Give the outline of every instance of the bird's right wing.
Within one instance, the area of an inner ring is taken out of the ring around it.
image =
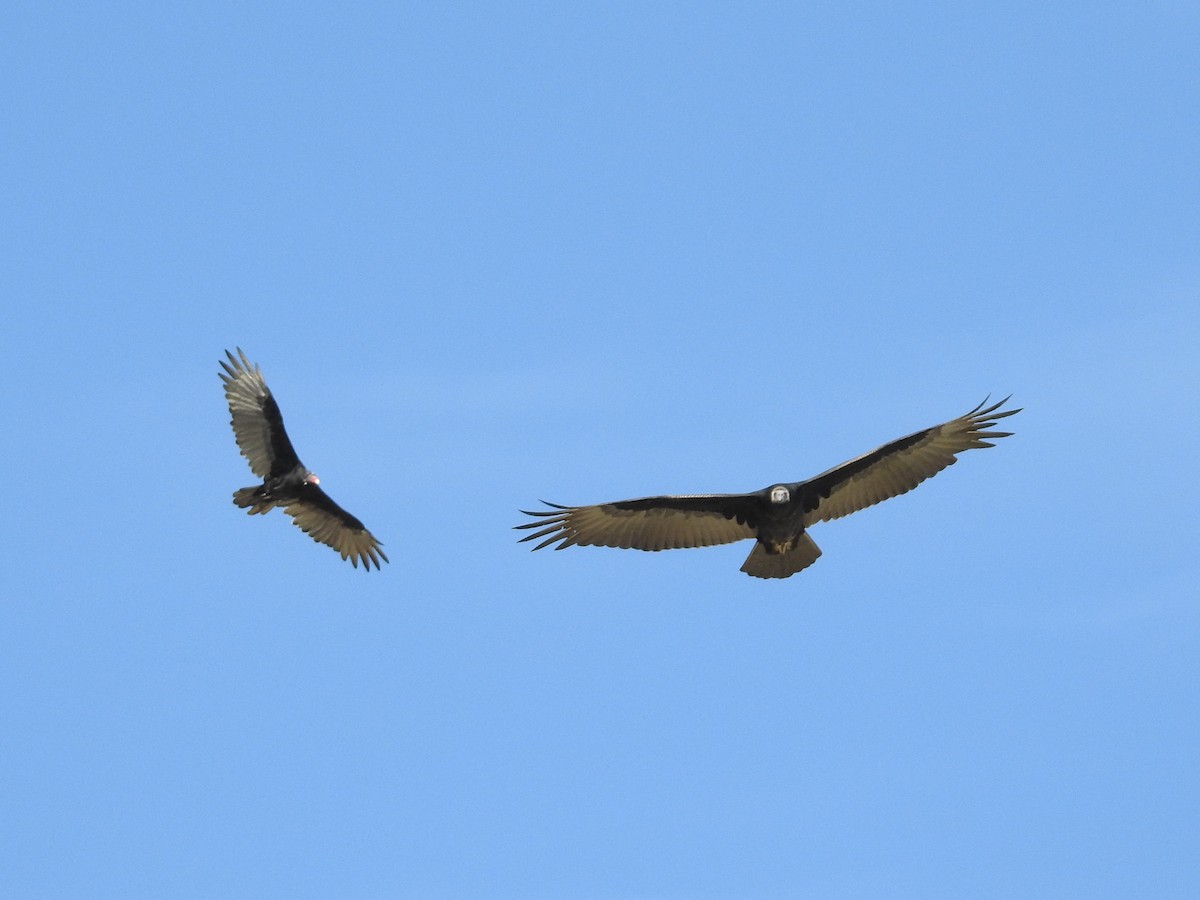
[[[593,545],[654,551],[717,545],[755,537],[755,494],[732,494],[728,495],[688,495],[651,497],[597,505],[576,507],[546,503],[548,510],[522,511],[536,520],[514,527],[518,529],[540,529],[521,539],[522,542],[543,538],[534,550],[557,543],[556,550],[573,545]]]
[[[310,484],[302,488],[299,495],[285,506],[285,512],[292,517],[294,524],[315,540],[336,550],[343,559],[349,559],[355,568],[361,563],[368,572],[373,564],[377,570],[388,560],[380,542],[366,529],[362,522],[342,508],[320,488]]]
[[[257,366],[250,363],[243,352],[238,348],[239,359],[226,350],[229,363],[219,361],[225,373],[219,373],[224,385],[236,441],[243,456],[247,459],[254,474],[264,480],[274,475],[286,474],[299,464],[299,460],[285,431],[280,411]]]
[[[1010,436],[1010,432],[992,430],[999,420],[1017,413],[1020,409],[998,411],[1008,398],[985,408],[986,401],[962,416],[896,440],[831,469],[800,485],[807,511],[804,525],[839,518],[906,492],[955,462],[957,454],[969,449],[994,446],[989,440]]]

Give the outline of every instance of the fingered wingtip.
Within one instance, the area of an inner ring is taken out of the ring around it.
[[[219,360],[220,365],[224,368],[226,372],[235,377],[240,372],[250,373],[259,371],[257,365],[251,363],[242,349],[238,346],[235,348],[237,356],[227,348],[224,351],[229,362],[227,363],[223,360]]]
[[[519,513],[538,519],[560,516],[573,510],[576,507],[558,504],[543,500],[538,500],[550,509],[534,510],[519,509]],[[526,529],[546,525],[544,521],[535,521],[514,526],[513,529]]]
[[[1011,394],[988,406],[990,393],[986,398],[962,418],[971,419],[978,423],[989,420],[997,420],[1021,412],[1023,408],[1010,409],[1001,411],[1001,407],[1011,399]]]
[[[560,549],[575,542],[575,538],[568,533],[568,519],[575,507],[552,503],[544,500],[539,500],[549,509],[532,511],[522,509],[520,512],[531,517],[532,521],[513,526],[513,530],[523,530],[538,529],[530,534],[518,539],[519,543],[543,539],[530,550],[535,551],[552,544],[568,539],[553,549]]]

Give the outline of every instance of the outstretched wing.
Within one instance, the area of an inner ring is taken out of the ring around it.
[[[966,450],[994,446],[987,440],[1009,436],[1012,432],[992,431],[998,420],[1017,413],[1020,409],[998,411],[1009,398],[985,408],[986,400],[965,415],[888,443],[870,452],[827,471],[799,486],[806,508],[805,525],[842,517],[908,491],[956,461],[956,455]]]
[[[304,484],[297,497],[284,507],[285,512],[292,517],[294,524],[315,540],[336,550],[343,559],[349,559],[356,568],[361,561],[367,571],[373,563],[378,570],[388,558],[381,548],[381,543],[366,529],[361,521],[340,507],[319,487],[313,484]]]
[[[247,459],[254,474],[264,480],[286,474],[299,465],[299,460],[286,433],[280,411],[257,366],[250,363],[239,347],[237,357],[225,350],[230,363],[219,361],[225,372],[219,374],[224,384],[236,441],[243,456]]]
[[[756,497],[752,494],[692,495],[650,497],[597,505],[576,507],[547,503],[549,510],[521,511],[537,520],[514,527],[518,529],[540,529],[521,539],[522,542],[543,538],[533,549],[537,550],[557,542],[556,550],[576,544],[639,549],[649,551],[699,547],[728,543],[756,536]]]

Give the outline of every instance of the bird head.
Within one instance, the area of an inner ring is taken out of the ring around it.
[[[770,489],[769,496],[771,504],[784,504],[790,502],[791,498],[789,489],[783,485],[778,485]]]
[[[320,481],[318,477],[315,473],[309,472],[305,478],[305,484],[319,485]]]

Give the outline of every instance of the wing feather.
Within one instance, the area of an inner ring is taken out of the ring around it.
[[[383,562],[389,562],[380,542],[364,527],[362,522],[339,506],[320,488],[314,485],[305,485],[301,495],[287,504],[283,510],[292,517],[294,524],[315,540],[336,550],[344,560],[349,559],[356,568],[361,561],[367,571],[373,563],[378,570]]]
[[[536,519],[514,527],[518,529],[538,529],[520,541],[543,539],[532,549],[537,550],[552,544],[561,549],[575,544],[637,549],[651,551],[709,546],[755,537],[753,495],[732,494],[728,495],[695,495],[650,497],[605,504],[576,507],[547,503],[548,510],[521,512]]]
[[[1009,398],[985,407],[987,400],[962,416],[893,441],[825,472],[800,486],[807,510],[805,526],[841,517],[907,492],[956,461],[956,455],[966,450],[995,446],[988,440],[1006,437],[1012,433],[992,430],[999,420],[1021,411],[1017,409],[998,411]]]
[[[225,372],[219,374],[224,384],[236,441],[242,455],[247,459],[254,474],[264,480],[286,474],[301,463],[286,433],[279,408],[266,384],[257,365],[252,365],[241,349],[237,348],[238,358],[226,350],[229,363],[219,361]]]

